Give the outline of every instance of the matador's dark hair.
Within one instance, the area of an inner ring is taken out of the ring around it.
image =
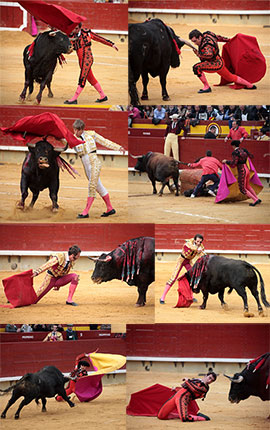
[[[74,245],[70,247],[68,251],[68,255],[75,255],[75,256],[81,252],[81,249],[76,245]]]
[[[197,40],[200,36],[204,36],[203,35],[199,30],[195,29],[193,30],[189,33],[189,37],[190,41],[193,37],[196,37]]]
[[[196,240],[198,238],[202,239],[202,242],[204,239],[203,235],[199,234],[197,234],[194,236],[194,240]]]
[[[207,377],[208,376],[212,375],[214,379],[214,382],[217,378],[217,374],[215,372],[211,371],[207,373]]]

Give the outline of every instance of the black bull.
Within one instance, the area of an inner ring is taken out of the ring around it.
[[[180,66],[179,54],[177,53],[175,43],[176,43],[179,49],[184,45],[175,34],[172,28],[168,27],[160,19],[153,19],[142,23],[129,25],[129,92],[131,99],[131,103],[135,105],[139,104],[139,100],[136,85],[137,80],[142,76],[143,87],[142,100],[148,100],[147,86],[149,81],[148,73],[153,77],[159,76],[162,89],[162,97],[166,102],[169,98],[166,87],[166,79],[170,66],[175,68]]]
[[[200,309],[205,309],[209,293],[214,294],[218,293],[219,298],[222,306],[226,308],[226,304],[224,300],[224,292],[226,287],[230,287],[229,294],[234,289],[242,297],[244,304],[244,316],[252,316],[254,315],[249,313],[246,291],[245,292],[245,287],[249,288],[257,303],[259,314],[263,316],[263,309],[260,302],[257,287],[257,273],[260,279],[261,291],[261,300],[266,307],[270,307],[270,305],[266,298],[263,279],[260,273],[254,266],[249,263],[244,261],[231,259],[220,256],[210,256],[206,269],[202,274],[201,278],[197,287],[194,291],[197,292],[202,291],[203,295],[203,302]],[[196,266],[201,262],[198,260],[191,270],[196,272]],[[206,258],[202,256],[200,260]],[[191,281],[191,287],[193,287],[193,283]]]
[[[162,196],[164,188],[167,185],[170,190],[169,179],[172,178],[175,186],[176,192],[176,196],[180,195],[179,194],[179,186],[178,182],[179,178],[179,174],[178,161],[172,158],[157,152],[148,152],[147,154],[140,156],[131,156],[138,159],[134,169],[142,172],[147,172],[149,178],[152,183],[153,189],[153,194],[157,193],[155,182],[158,181],[162,183],[162,187],[159,193],[160,196]]]
[[[133,285],[137,286],[139,296],[135,306],[144,306],[146,302],[146,294],[148,287],[154,280],[155,273],[154,254],[155,247],[153,238],[149,237],[141,237],[124,242],[108,254],[102,254],[96,261],[95,267],[91,278],[93,282],[98,283],[106,282],[115,279],[123,280],[129,285]]]
[[[234,376],[232,377],[224,375],[231,380],[231,385],[228,398],[231,403],[238,403],[242,400],[244,400],[251,396],[255,396],[259,398],[264,401],[270,400],[270,353],[266,353],[249,363],[242,372],[234,374]]]
[[[32,56],[30,58],[28,52],[30,45],[25,47],[23,55],[23,59],[25,70],[25,79],[24,88],[20,96],[20,101],[25,101],[27,89],[29,88],[29,93],[28,98],[30,98],[34,88],[34,81],[40,84],[40,90],[36,98],[36,102],[38,105],[41,101],[43,91],[46,85],[48,88],[48,96],[53,98],[53,94],[51,90],[51,84],[52,78],[57,62],[57,60],[61,54],[65,53],[69,54],[72,50],[71,43],[67,35],[59,31],[47,31],[38,35],[34,42],[34,48]]]
[[[58,198],[59,182],[59,167],[57,161],[57,157],[59,157],[59,152],[63,152],[64,148],[54,148],[50,143],[45,140],[42,140],[33,145],[34,144],[29,144],[29,153],[27,154],[22,166],[20,189],[21,187],[21,201],[18,203],[17,208],[24,209],[24,204],[28,194],[28,188],[32,191],[33,195],[30,205],[32,209],[37,199],[40,192],[49,187],[49,192],[52,203],[52,210],[57,211],[59,206],[57,202]]]
[[[40,398],[42,402],[42,412],[46,412],[46,398],[50,398],[56,395],[60,395],[69,405],[71,407],[75,406],[73,402],[70,401],[66,394],[64,384],[69,381],[70,378],[66,378],[55,366],[47,366],[35,373],[28,373],[25,375],[14,385],[5,390],[0,390],[3,394],[13,389],[12,397],[8,402],[6,407],[2,413],[0,418],[6,418],[6,412],[20,397],[24,397],[19,406],[15,414],[15,419],[18,419],[20,414],[21,409],[35,399],[36,403],[38,404]]]

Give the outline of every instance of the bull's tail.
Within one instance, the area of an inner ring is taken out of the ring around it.
[[[270,303],[267,300],[264,287],[264,282],[260,273],[258,269],[249,263],[246,263],[256,271],[258,275],[260,280],[261,292],[261,299],[265,307],[270,307]]]
[[[28,373],[25,375],[18,381],[17,382],[6,389],[4,390],[0,389],[0,395],[4,395],[5,393],[9,392],[17,386],[25,379],[31,374]]]

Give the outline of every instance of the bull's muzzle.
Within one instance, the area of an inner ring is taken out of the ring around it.
[[[229,397],[229,401],[233,404],[237,404],[241,401],[240,400],[236,398],[234,399],[231,397]]]
[[[94,283],[99,284],[103,283],[102,282],[102,278],[95,278],[91,277],[91,279]]]
[[[49,165],[48,158],[46,157],[39,157],[38,162],[38,167],[41,169],[49,168],[51,166]]]

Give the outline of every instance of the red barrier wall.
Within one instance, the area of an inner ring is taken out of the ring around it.
[[[199,2],[196,0],[155,0],[153,3],[153,0],[129,0],[129,8],[139,8],[162,9],[192,9],[205,10],[203,9],[212,10],[269,10],[269,5],[268,1],[262,0],[240,0],[236,2],[232,0],[219,0],[219,2],[213,2],[210,0],[202,0]]]
[[[51,3],[62,6],[78,14],[86,17],[88,19],[84,23],[85,28],[104,30],[127,31],[128,27],[128,4],[98,3],[96,3],[92,0],[68,1],[57,1],[47,1],[47,3]],[[9,27],[18,28],[22,23],[22,11],[19,7],[1,6],[0,13],[0,19],[1,27]],[[39,30],[41,31],[47,26],[43,23],[38,21]],[[30,16],[28,13],[28,21],[27,30],[30,31]]]
[[[269,350],[270,326],[266,324],[169,324],[139,325],[127,325],[127,336],[126,338],[127,356],[158,357],[183,357],[228,358],[254,358],[268,351]]]
[[[215,139],[185,138],[187,139],[179,139],[179,159],[184,162],[193,162],[198,158],[205,155],[207,150],[212,150],[213,156],[221,160],[231,158],[232,148],[229,142],[225,144],[224,139]],[[270,173],[270,156],[263,156],[270,153],[270,141],[262,141],[258,142],[254,140],[247,140],[241,145],[254,155],[253,162],[258,173]],[[163,153],[164,149],[164,137],[149,137],[129,136],[128,140],[129,148],[129,153],[136,155],[146,154],[149,151],[159,152]],[[134,167],[137,161],[129,156],[129,167]],[[180,165],[181,170],[188,167]]]
[[[95,351],[98,347],[100,353],[110,353],[126,355],[126,346],[125,339],[100,339],[98,340],[89,340],[54,342],[33,342],[11,343],[13,342],[6,343],[1,345],[0,360],[1,364],[0,373],[0,377],[15,376],[22,375],[28,372],[35,372],[47,365],[54,365],[63,372],[70,372],[74,367],[76,356],[84,352],[89,353]]]
[[[154,224],[82,224],[0,224],[0,241],[2,250],[46,250],[61,251],[66,250],[73,244],[78,244],[83,251],[112,250],[125,241],[140,236],[147,236],[154,237]]]
[[[33,106],[2,106],[0,109],[0,126],[9,127],[21,118],[30,115],[37,115],[49,111],[59,116],[70,130],[72,130],[72,125],[75,120],[79,118],[83,120],[86,125],[86,129],[93,129],[98,133],[111,140],[123,146],[127,149],[128,148],[127,137],[127,112],[110,111],[106,109],[82,108],[77,108],[67,107],[63,109],[62,107],[46,107],[36,106],[34,109]],[[22,146],[21,142],[14,140],[11,136],[7,136],[0,132],[0,145]],[[97,145],[100,148],[104,149],[104,147]]]
[[[170,224],[169,229],[167,224],[159,224],[155,226],[155,245],[156,249],[181,249],[186,239],[193,237],[197,233],[204,235],[204,244],[206,249],[221,250],[260,251],[270,252],[270,226],[266,224],[264,225],[248,225],[242,224],[238,225],[232,224],[198,224],[194,225]]]
[[[7,342],[20,342],[39,341],[43,341],[43,340],[49,332],[43,331],[45,332],[31,332],[27,333],[21,332],[18,333],[14,332],[15,333],[8,332],[0,333],[0,344]],[[78,340],[97,339],[113,339],[116,334],[106,331],[97,330],[85,331],[77,330],[73,328],[77,332]],[[62,334],[65,341],[66,339],[66,329]]]

